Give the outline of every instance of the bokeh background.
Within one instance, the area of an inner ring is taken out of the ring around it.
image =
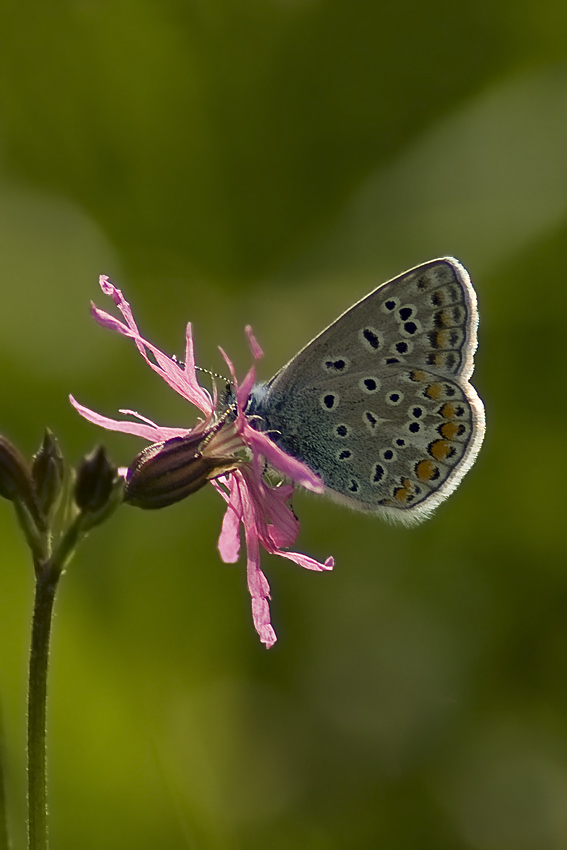
[[[387,3],[370,0],[53,0],[46,4],[0,2],[0,69],[0,430],[31,456],[48,424],[74,462],[101,439],[117,463],[128,463],[143,444],[134,438],[99,432],[70,409],[67,393],[110,416],[127,406],[167,424],[190,424],[196,416],[146,368],[129,342],[93,325],[88,300],[103,304],[96,276],[109,273],[131,301],[142,330],[165,350],[182,355],[185,321],[193,320],[199,364],[221,371],[220,343],[243,371],[250,363],[242,328],[250,321],[267,353],[260,369],[266,379],[327,323],[380,282],[429,258],[453,253],[469,268],[479,295],[481,326],[475,383],[487,406],[487,438],[477,464],[431,521],[415,529],[393,527],[304,493],[294,500],[303,525],[298,547],[316,557],[337,559],[333,574],[310,574],[284,560],[264,556],[279,643],[267,653],[251,626],[243,563],[224,566],[215,549],[223,508],[212,487],[161,513],[124,509],[89,538],[63,581],[55,620],[49,714],[52,844],[58,850],[264,850],[366,850],[560,850],[567,847],[567,562],[565,540],[565,334],[567,262],[567,6],[559,0],[440,0]],[[11,819],[17,846],[23,842],[25,686],[33,575],[9,503],[0,503],[0,676]]]

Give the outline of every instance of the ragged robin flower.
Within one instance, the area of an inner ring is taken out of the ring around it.
[[[246,407],[255,379],[256,362],[263,354],[250,329],[246,329],[254,363],[241,383],[236,379],[232,362],[221,349],[232,378],[229,402],[219,402],[214,386],[212,396],[197,380],[191,324],[187,324],[185,357],[182,363],[169,357],[141,336],[128,303],[105,275],[99,280],[102,291],[111,297],[121,313],[123,321],[92,305],[92,315],[99,324],[132,339],[147,364],[164,379],[169,386],[203,413],[204,417],[192,429],[160,426],[131,410],[120,410],[136,421],[110,419],[82,406],[71,396],[71,402],[82,416],[101,427],[142,437],[151,444],[133,461],[126,473],[125,501],[142,508],[164,507],[181,499],[210,482],[227,503],[218,545],[224,563],[236,563],[240,550],[240,525],[244,527],[247,555],[247,575],[254,625],[263,643],[269,648],[276,642],[269,609],[270,587],[260,565],[260,546],[272,554],[286,558],[307,569],[328,570],[334,566],[332,557],[322,563],[306,555],[288,550],[297,538],[299,524],[289,504],[295,483],[320,494],[324,488],[322,482],[309,468],[277,447],[267,434],[255,429],[253,418],[246,415]],[[276,471],[283,480],[277,487],[272,483],[266,469]]]

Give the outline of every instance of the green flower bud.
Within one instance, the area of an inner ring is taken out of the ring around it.
[[[62,490],[65,471],[65,462],[57,440],[50,430],[46,429],[41,447],[38,452],[34,455],[31,472],[38,504],[41,512],[47,519],[57,508]]]
[[[33,484],[28,464],[14,445],[4,437],[0,437],[0,496],[12,501],[19,500],[26,504],[33,503]]]
[[[116,468],[111,462],[103,446],[98,446],[85,456],[77,469],[75,488],[75,501],[80,511],[84,513],[88,512],[95,513],[105,506],[111,495],[118,474]]]

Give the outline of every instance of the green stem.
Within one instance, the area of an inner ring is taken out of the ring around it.
[[[0,850],[10,850],[10,844],[7,819],[6,780],[5,782],[5,740],[3,722],[3,718],[0,711]]]
[[[55,594],[61,571],[49,560],[36,566],[36,579],[29,668],[28,714],[28,850],[48,850],[46,770],[46,706],[50,635]]]

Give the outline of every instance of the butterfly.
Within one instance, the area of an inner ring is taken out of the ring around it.
[[[329,496],[356,509],[411,523],[425,519],[458,485],[479,454],[485,431],[484,406],[470,380],[474,367],[473,357],[477,347],[477,298],[466,269],[455,259],[448,257],[425,262],[378,287],[346,311],[295,355],[269,382],[254,387],[246,411],[282,450],[300,460],[321,477]]]

